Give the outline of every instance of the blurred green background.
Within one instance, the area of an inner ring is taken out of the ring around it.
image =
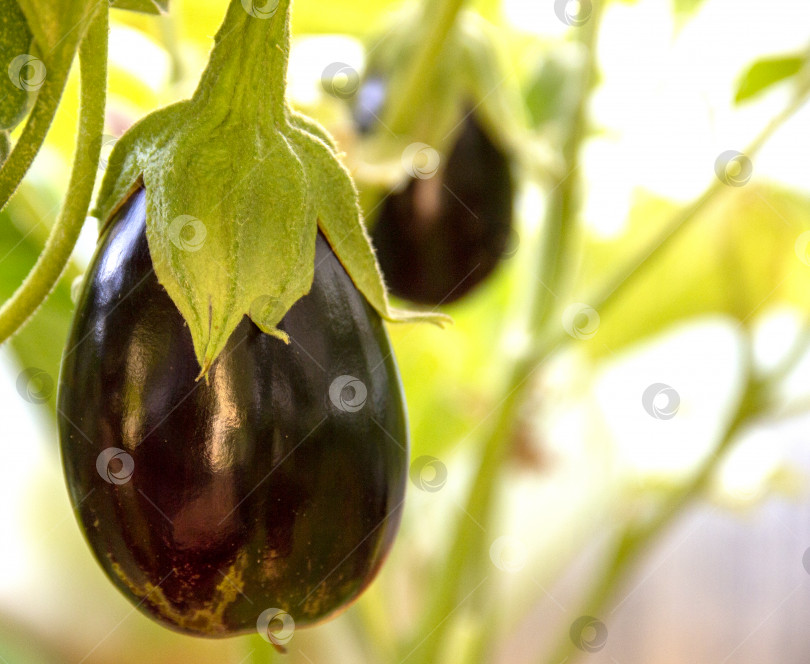
[[[517,144],[516,248],[484,285],[446,310],[456,321],[449,327],[390,325],[409,404],[414,465],[401,535],[378,580],[352,609],[326,625],[296,632],[283,658],[254,637],[211,642],[173,634],[144,618],[108,583],[79,534],[63,485],[54,424],[55,382],[72,312],[71,287],[92,256],[97,225],[88,221],[69,271],[33,319],[0,353],[0,429],[0,661],[95,663],[268,662],[313,663],[549,663],[568,661],[661,664],[689,662],[802,663],[810,660],[810,516],[808,414],[810,406],[810,108],[804,103],[810,84],[810,7],[805,0],[651,0],[573,3],[530,0],[478,0],[464,10],[479,14],[497,51],[500,80]],[[174,0],[163,17],[113,11],[104,161],[116,137],[143,114],[192,93],[225,8],[225,0]],[[319,118],[335,135],[362,190],[372,178],[352,126],[348,101],[326,93],[320,77],[329,64],[341,61],[362,74],[368,49],[410,5],[384,0],[295,0],[289,90],[294,105]],[[0,290],[7,299],[36,260],[65,193],[76,133],[79,76],[74,71],[47,142],[17,194],[0,216]],[[536,266],[558,250],[562,266],[550,284]],[[585,21],[564,21],[559,6]],[[590,69],[593,86],[581,84]]]

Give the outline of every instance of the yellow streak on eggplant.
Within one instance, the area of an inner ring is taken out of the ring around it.
[[[216,588],[209,607],[186,612],[178,611],[165,594],[160,586],[148,581],[142,584],[137,584],[128,577],[119,564],[110,557],[112,569],[133,594],[149,604],[161,618],[183,630],[209,634],[220,634],[228,631],[228,626],[223,623],[224,613],[228,606],[234,602],[239,594],[244,591],[244,580],[243,575],[246,565],[246,553],[241,551]]]

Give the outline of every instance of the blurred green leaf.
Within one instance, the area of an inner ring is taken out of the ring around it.
[[[39,383],[30,387],[35,393],[35,403],[41,397],[51,413],[55,413],[56,386],[62,354],[74,308],[70,295],[70,281],[77,273],[77,269],[72,265],[40,308],[29,320],[24,327],[13,336],[9,343],[20,364],[21,371],[39,370],[45,373]],[[42,225],[30,218],[25,217],[19,195],[0,215],[0,300],[6,301],[22,281],[34,264],[43,246],[44,233],[34,229]]]
[[[602,356],[659,333],[679,321],[712,313],[731,315],[743,324],[749,322],[763,309],[778,301],[807,306],[810,293],[810,234],[801,235],[810,229],[810,199],[777,187],[750,183],[712,205],[640,276],[606,312],[601,312],[601,325],[587,347],[594,356]],[[603,279],[642,247],[649,246],[675,207],[669,202],[646,195],[633,207],[628,231],[615,241],[593,246],[586,259],[591,287],[598,291]]]
[[[800,55],[789,55],[762,59],[753,63],[743,75],[739,84],[735,98],[735,103],[739,104],[756,96],[770,87],[795,75],[800,71],[804,63],[804,57]]]
[[[696,12],[704,1],[705,0],[673,0],[673,8],[676,14],[683,15],[688,15]]]
[[[149,14],[159,14],[168,11],[169,0],[109,0],[111,7],[139,12]]]

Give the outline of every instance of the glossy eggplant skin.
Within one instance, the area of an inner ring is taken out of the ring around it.
[[[508,248],[512,226],[514,186],[508,157],[489,138],[471,113],[466,119],[445,166],[431,178],[410,180],[404,191],[391,193],[385,198],[371,232],[381,269],[391,292],[397,296],[414,302],[433,305],[450,303],[463,296],[484,280],[496,267]]]
[[[263,333],[245,317],[205,380],[196,381],[199,370],[186,324],[153,273],[145,232],[145,195],[141,189],[119,211],[102,238],[85,282],[63,361],[58,397],[61,452],[70,498],[90,547],[110,579],[139,610],[173,629],[200,636],[224,637],[255,630],[261,612],[271,608],[288,612],[297,626],[318,622],[346,607],[371,582],[390,548],[399,525],[407,472],[407,422],[400,380],[386,332],[379,317],[362,297],[322,236],[317,239],[315,277],[311,292],[292,307],[279,326],[291,337],[290,345]],[[340,389],[350,376],[361,381]]]

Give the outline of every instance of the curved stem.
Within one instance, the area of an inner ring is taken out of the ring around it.
[[[66,41],[52,59],[55,64],[50,67],[45,80],[38,93],[36,101],[23,131],[0,171],[0,210],[4,207],[15,191],[31,166],[43,143],[53,120],[66,84],[72,61],[75,44]]]
[[[87,214],[97,171],[104,120],[106,91],[108,12],[107,3],[99,3],[97,11],[80,46],[81,104],[76,152],[65,201],[43,251],[27,278],[14,294],[0,309],[0,343],[13,334],[37,308],[49,293],[61,275],[70,257]],[[14,156],[13,152],[9,164]]]
[[[423,19],[420,25],[428,25],[429,29],[399,86],[392,87],[383,120],[385,124],[396,134],[407,133],[409,127],[412,127],[421,109],[421,101],[428,90],[425,81],[429,79],[432,71],[465,0],[426,0],[423,4]]]
[[[602,573],[597,578],[597,582],[579,609],[580,615],[590,615],[599,618],[607,608],[615,592],[627,576],[632,567],[640,558],[650,543],[654,541],[696,497],[703,493],[723,460],[736,441],[739,433],[753,418],[761,414],[763,402],[761,398],[766,384],[753,378],[751,373],[750,348],[747,363],[748,378],[742,397],[725,433],[713,452],[703,462],[697,471],[687,483],[673,492],[652,519],[641,525],[632,524],[626,527],[618,537]],[[546,660],[549,664],[575,660],[576,648],[567,634],[554,651]]]

